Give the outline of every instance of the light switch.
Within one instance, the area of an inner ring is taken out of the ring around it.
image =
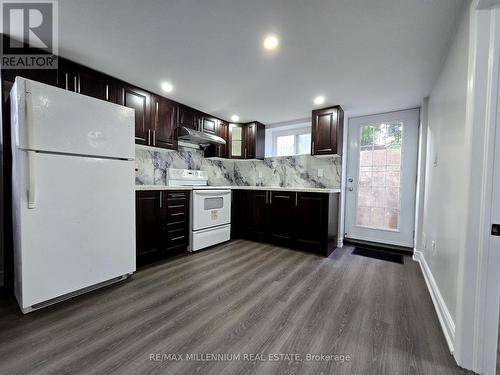
[[[319,168],[318,169],[318,177],[322,177],[324,176],[323,169]]]

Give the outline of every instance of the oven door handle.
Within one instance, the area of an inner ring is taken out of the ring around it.
[[[227,195],[231,194],[231,191],[223,190],[217,190],[203,191],[197,190],[193,192],[195,193],[194,194],[202,196],[216,196]]]

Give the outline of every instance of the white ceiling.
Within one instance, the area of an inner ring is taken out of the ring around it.
[[[308,117],[313,106],[312,101],[316,95],[325,95],[325,105],[339,104],[351,115],[367,114],[419,106],[422,98],[428,94],[438,74],[464,3],[460,0],[180,0],[173,1],[146,0],[59,0],[59,49],[61,55],[160,94],[160,82],[167,79],[176,87],[169,97],[228,120],[233,113],[239,114],[242,121],[258,120],[267,124]],[[280,49],[270,54],[261,48],[263,36],[271,32],[280,36]]]

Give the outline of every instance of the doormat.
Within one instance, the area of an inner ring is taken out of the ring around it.
[[[384,251],[376,250],[363,247],[355,247],[352,254],[383,260],[401,264],[404,264],[404,256],[399,254],[391,253]]]

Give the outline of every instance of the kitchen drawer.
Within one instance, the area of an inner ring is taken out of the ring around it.
[[[187,201],[189,198],[190,191],[166,191],[166,200],[169,201],[177,201],[175,200],[182,201]]]
[[[175,248],[183,245],[187,247],[189,240],[189,233],[187,228],[180,227],[182,228],[176,228],[172,229],[168,228],[165,231],[165,239],[167,243],[167,248]]]
[[[189,217],[188,213],[190,208],[186,205],[182,204],[172,204],[170,201],[167,205],[166,210],[167,221],[169,224],[174,223],[178,223],[183,222],[187,225],[189,221]]]

